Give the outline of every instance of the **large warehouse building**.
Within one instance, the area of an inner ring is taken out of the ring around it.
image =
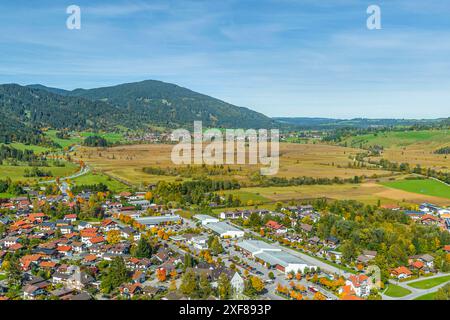
[[[158,226],[159,225],[172,224],[176,223],[181,222],[181,217],[177,215],[168,215],[164,216],[153,216],[138,218],[135,220],[139,223],[144,225],[148,227]]]
[[[282,272],[287,273],[293,272],[295,273],[299,271],[303,273],[305,268],[314,269],[317,267],[309,265],[304,261],[298,257],[284,251],[280,248],[258,240],[245,240],[235,245],[246,254],[254,258],[269,268],[274,268]]]
[[[209,229],[223,238],[237,238],[244,237],[244,231],[237,228],[225,222],[219,222],[215,223],[209,223],[204,226]]]

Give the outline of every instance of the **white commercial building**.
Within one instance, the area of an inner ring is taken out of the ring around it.
[[[312,269],[316,269],[316,266],[309,265],[300,258],[289,253],[276,246],[257,240],[246,240],[238,243],[236,246],[262,263],[269,268],[274,268],[286,274],[292,272],[296,273],[299,271],[303,273],[305,268]]]
[[[156,226],[160,225],[177,223],[181,221],[181,217],[177,215],[168,215],[166,216],[154,216],[144,217],[136,219],[137,222],[144,225],[148,227]]]
[[[244,237],[244,231],[237,228],[225,222],[219,222],[215,223],[209,223],[204,226],[209,229],[223,238],[235,238]]]
[[[205,225],[209,223],[215,223],[219,222],[219,219],[216,218],[209,215],[200,214],[196,215],[195,215],[192,217],[200,221],[202,225]]]

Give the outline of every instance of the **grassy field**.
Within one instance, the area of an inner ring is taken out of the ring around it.
[[[348,163],[353,161],[354,156],[362,150],[319,144],[297,144],[281,143],[280,148],[280,168],[277,176],[286,178],[305,176],[323,178],[323,177],[332,178],[336,177],[347,178],[364,175],[370,176],[374,174],[381,175],[389,175],[390,172],[365,168],[348,168]],[[145,145],[130,145],[111,148],[80,148],[74,156],[89,164],[93,167],[130,182],[137,183],[147,183],[162,180],[175,180],[176,177],[153,176],[142,172],[142,168],[151,166],[164,168],[176,166],[171,162],[171,151],[174,145],[152,144]],[[232,177],[238,180],[248,182],[249,176],[260,170],[260,166],[254,165],[231,165],[230,167],[240,170],[238,175]],[[231,177],[215,176],[216,179],[227,178]]]
[[[421,289],[429,289],[446,282],[450,280],[450,275],[446,275],[448,276],[445,276],[434,278],[423,280],[417,281],[410,283],[408,283],[408,285],[414,288]]]
[[[12,166],[0,165],[0,179],[4,180],[8,177],[15,181],[31,181],[40,179],[45,180],[45,178],[28,177],[24,177],[25,170],[28,169],[30,170],[33,167],[27,166]],[[47,171],[51,171],[54,177],[60,177],[67,176],[74,173],[78,170],[78,167],[74,164],[65,161],[65,167],[56,167],[52,166],[46,167],[40,167],[40,169]]]
[[[349,138],[344,142],[350,147],[365,147],[377,145],[385,147],[382,158],[395,162],[402,163],[408,163],[413,166],[419,164],[425,168],[432,168],[439,171],[450,172],[449,161],[446,155],[441,155],[433,153],[438,149],[450,145],[450,130],[422,130],[419,131],[390,132],[357,136]],[[373,160],[379,160],[381,157],[374,157]]]
[[[450,187],[447,185],[438,181],[430,179],[417,179],[415,180],[400,180],[389,182],[384,182],[383,185],[391,188],[398,189],[419,194],[439,197],[446,198],[450,199]]]
[[[400,190],[394,190],[379,184],[368,182],[369,183],[355,184],[331,185],[293,186],[285,187],[253,187],[230,191],[228,192],[238,195],[243,192],[247,198],[251,198],[250,193],[257,197],[262,197],[272,201],[280,201],[299,200],[317,198],[321,197],[339,200],[352,199],[368,204],[377,204],[379,200],[382,205],[387,204],[401,205],[404,204],[415,204],[425,202],[432,202],[441,205],[450,205],[450,201],[448,199],[430,196],[411,193]]]
[[[242,203],[246,204],[250,201],[251,201],[256,204],[257,203],[265,203],[271,201],[271,200],[263,196],[258,193],[253,192],[249,192],[242,190],[234,190],[230,191],[225,191],[220,193],[221,195],[225,195],[226,197],[229,193],[235,196],[238,196]]]
[[[126,185],[103,174],[99,173],[93,173],[91,172],[87,174],[74,179],[71,181],[77,185],[90,185],[102,183],[106,185],[111,191],[115,192],[119,192],[130,189]]]
[[[7,145],[21,151],[26,150],[31,150],[35,153],[42,153],[53,150],[51,148],[34,145],[28,145],[21,143],[12,143]]]
[[[396,147],[404,147],[417,144],[426,144],[424,143],[435,145],[448,144],[449,140],[450,130],[419,130],[415,131],[402,131],[394,132],[396,131],[389,132],[369,134],[351,137],[346,140],[348,146],[355,147],[360,147],[361,145],[364,147],[377,145],[385,148]]]
[[[391,297],[403,297],[411,293],[411,291],[407,289],[397,285],[390,283],[387,288],[384,294]]]
[[[51,140],[58,144],[63,148],[67,148],[73,145],[81,144],[86,137],[93,136],[99,136],[104,138],[110,143],[117,143],[123,140],[123,135],[119,133],[98,133],[88,132],[72,133],[69,139],[61,139],[56,136],[58,130],[50,130],[45,133]]]
[[[435,296],[436,293],[434,292],[430,293],[429,293],[418,297],[413,300],[434,300]]]

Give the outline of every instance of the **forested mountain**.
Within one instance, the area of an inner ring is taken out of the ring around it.
[[[147,80],[142,82],[122,84],[115,86],[92,89],[77,89],[73,91],[62,90],[33,85],[34,88],[38,88],[68,96],[85,98],[94,101],[101,101],[126,112],[129,119],[136,125],[144,123],[158,124],[171,127],[186,126],[192,127],[193,120],[202,120],[204,126],[213,127],[242,128],[268,128],[276,126],[276,122],[264,115],[243,107],[238,107],[222,101],[173,84],[152,80]]]
[[[114,125],[122,124],[126,126],[133,125],[128,120],[124,111],[118,108],[103,102],[97,101],[92,101],[79,97],[72,97],[64,96],[38,89],[12,84],[0,85],[0,142],[6,142],[15,141],[31,143],[36,143],[41,139],[40,134],[40,129],[45,127],[58,129],[83,130],[91,129],[94,130],[111,130]]]

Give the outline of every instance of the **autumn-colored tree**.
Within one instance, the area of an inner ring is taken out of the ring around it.
[[[174,268],[170,273],[171,278],[174,279],[177,277],[177,272]]]
[[[253,276],[252,278],[251,276],[251,284],[253,288],[257,293],[261,293],[265,288],[264,282],[258,277],[257,276]]]
[[[121,234],[119,230],[112,230],[107,233],[106,239],[109,244],[116,244],[120,242],[121,238]]]
[[[144,195],[145,200],[151,201],[153,197],[153,196],[152,192],[148,191],[147,193],[146,191],[145,197]]]
[[[296,278],[297,280],[301,280],[302,276],[300,272],[297,272],[296,274]]]
[[[166,280],[166,269],[162,268],[160,268],[156,270],[156,276],[159,281],[162,282]]]
[[[326,300],[325,296],[321,293],[320,292],[316,292],[313,297],[314,300]]]

